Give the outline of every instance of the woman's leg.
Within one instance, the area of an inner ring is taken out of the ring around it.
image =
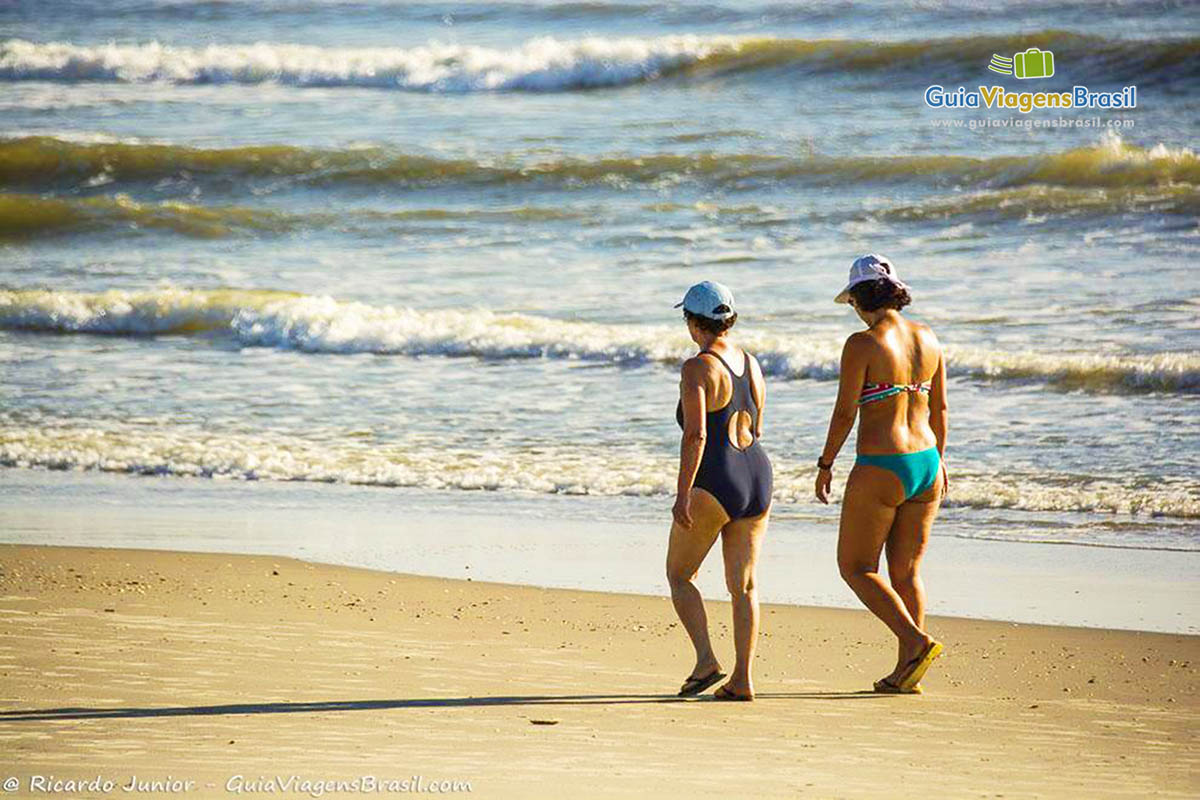
[[[926,492],[902,504],[897,510],[886,544],[886,554],[889,578],[892,587],[900,597],[917,627],[924,629],[925,593],[919,571],[920,563],[926,549],[932,525],[940,507],[941,481]]]
[[[871,465],[856,465],[850,473],[842,503],[838,545],[838,564],[842,577],[869,610],[882,620],[898,638],[904,663],[922,651],[931,640],[914,620],[900,597],[879,574],[880,555],[894,523],[898,506],[903,500],[903,489],[898,478],[887,469]]]
[[[691,677],[704,677],[720,667],[712,648],[708,631],[706,614],[702,598],[693,581],[700,565],[711,548],[728,517],[718,501],[706,491],[694,488],[690,493],[692,524],[687,530],[672,522],[666,565],[666,571],[674,607],[696,650],[696,664]]]
[[[930,489],[902,504],[897,510],[886,544],[886,554],[890,584],[901,598],[910,616],[918,628],[925,630],[925,590],[919,571],[920,563],[926,549],[932,525],[940,507],[942,484],[940,479]],[[898,655],[897,672],[907,661],[902,646]]]
[[[761,544],[767,529],[769,510],[759,517],[732,521],[723,528],[722,541],[726,583],[731,596],[736,660],[735,667],[726,686],[728,690],[738,694],[753,695],[751,665],[758,632],[759,608],[755,577],[755,571]]]

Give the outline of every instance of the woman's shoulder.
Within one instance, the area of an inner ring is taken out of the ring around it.
[[[932,328],[926,323],[905,318],[914,335],[920,338],[924,343],[935,346],[939,346],[939,340]]]
[[[687,358],[683,363],[685,367],[689,365],[714,365],[719,366],[721,363],[720,357],[714,352],[705,350],[698,352]]]
[[[743,349],[743,352],[747,358],[750,367],[759,378],[763,375],[761,364],[756,355],[747,350]]]
[[[877,333],[869,329],[865,329],[854,333],[847,337],[843,349],[845,354],[862,354],[876,349],[880,346],[880,342]]]
[[[721,367],[721,362],[715,354],[708,352],[700,352],[690,357],[683,362],[681,372],[684,377],[704,378],[717,372]]]
[[[915,331],[933,333],[932,328],[927,323],[904,316],[903,318],[910,328]]]

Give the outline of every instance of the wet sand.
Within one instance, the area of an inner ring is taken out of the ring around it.
[[[332,779],[469,781],[472,796],[874,797],[898,792],[956,797],[1193,797],[1200,793],[1200,707],[1195,689],[1200,637],[938,618],[929,626],[948,646],[917,697],[878,696],[862,691],[890,668],[894,650],[885,628],[863,611],[764,605],[754,704],[726,704],[671,696],[691,667],[690,648],[666,598],[528,587],[410,576],[272,557],[0,544],[0,769],[21,782],[13,796],[29,795],[31,780],[113,780],[116,794],[133,776],[191,782],[190,796],[223,797],[265,781],[291,781],[291,790]],[[718,655],[732,663],[728,605],[709,603]]]

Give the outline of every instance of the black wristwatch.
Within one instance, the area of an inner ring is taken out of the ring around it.
[[[828,464],[824,463],[818,457],[816,464],[819,470],[832,470],[833,462],[829,462]]]

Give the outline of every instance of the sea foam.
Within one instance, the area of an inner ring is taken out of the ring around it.
[[[140,82],[158,81],[188,84],[259,84],[268,82],[301,87],[366,87],[428,92],[531,91],[570,91],[629,85],[685,73],[695,79],[757,73],[771,78],[826,72],[887,73],[893,81],[927,82],[930,75],[975,72],[993,55],[1033,46],[1052,49],[1062,61],[1085,69],[1089,64],[1112,79],[1149,78],[1182,82],[1196,78],[1198,39],[1126,40],[1046,30],[1014,36],[984,35],[885,42],[849,39],[797,39],[762,37],[678,35],[639,37],[534,38],[506,49],[435,42],[413,47],[336,48],[273,42],[179,46],[157,43],[90,45],[10,39],[0,43],[0,80]]]
[[[612,449],[591,449],[585,444],[569,443],[552,447],[475,450],[427,446],[427,442],[361,442],[352,436],[323,431],[320,442],[282,434],[269,436],[202,429],[165,420],[153,425],[91,420],[87,423],[23,424],[16,420],[0,418],[0,466],[224,479],[318,482],[447,490],[497,490],[576,495],[669,497],[673,491],[676,462],[668,450],[652,451],[635,447],[623,448],[616,458]],[[956,465],[947,506],[1028,511],[1129,514],[1190,519],[1200,518],[1200,489],[1194,481],[1146,482],[1134,478],[1078,477],[1066,481],[1062,475],[972,472],[970,465]],[[812,469],[782,470],[776,475],[775,496],[777,503],[812,504]]]
[[[647,80],[699,61],[718,51],[735,52],[740,42],[735,38],[680,35],[655,38],[586,38],[572,41],[540,36],[511,49],[436,43],[409,48],[329,48],[295,44],[261,43],[243,45],[215,44],[204,47],[179,47],[158,43],[87,46],[62,42],[40,43],[14,39],[0,44],[0,80],[33,80],[145,82],[258,84],[267,82],[314,87],[370,87],[453,93],[484,91],[550,91],[618,86]]]
[[[498,313],[485,309],[411,309],[282,292],[231,289],[205,290],[162,288],[153,290],[88,293],[42,290],[0,291],[0,328],[61,333],[148,335],[209,333],[230,336],[243,346],[279,348],[317,354],[373,353],[382,355],[472,357],[497,360],[543,358],[586,360],[614,364],[679,364],[695,347],[675,326],[612,324],[572,321],[519,313]],[[946,348],[949,376],[988,380],[1040,381],[1065,387],[1098,392],[1129,391],[1200,392],[1200,354],[1169,351],[1150,355],[1040,352],[961,346]],[[785,379],[836,380],[842,342],[833,338],[751,332],[742,341],[758,357],[767,375]]]

